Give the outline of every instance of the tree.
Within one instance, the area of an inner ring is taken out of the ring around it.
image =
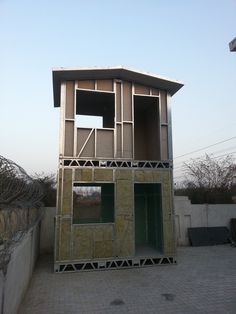
[[[56,206],[56,178],[55,174],[49,174],[41,173],[39,174],[35,174],[34,178],[41,186],[43,190],[44,194],[42,201],[44,205],[44,206],[48,207],[52,206]]]
[[[186,179],[183,183],[183,188],[178,190],[176,194],[184,194],[188,196],[193,203],[232,203],[232,197],[235,192],[236,166],[234,163],[234,158],[230,155],[220,159],[212,157],[206,154],[204,158],[193,159],[188,163],[184,163],[184,170]]]

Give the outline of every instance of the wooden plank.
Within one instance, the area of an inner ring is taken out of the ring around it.
[[[67,81],[66,84],[66,99],[65,114],[65,118],[68,119],[74,119],[74,81]]]
[[[132,134],[132,124],[126,123],[124,123],[123,126],[123,158],[132,158],[133,154],[132,153],[133,144],[132,143],[133,139]]]
[[[113,91],[113,80],[97,80],[97,90],[109,91]]]
[[[135,84],[135,94],[140,94],[149,95],[150,93],[150,89],[149,87],[137,84]]]
[[[121,83],[118,83],[117,81],[116,86],[116,122],[121,122]]]
[[[132,84],[128,82],[123,82],[123,120],[126,121],[132,121]]]
[[[90,137],[83,150],[81,153],[80,157],[84,157],[93,158],[95,157],[95,133],[94,130]]]
[[[164,160],[168,160],[168,127],[166,126],[162,126],[161,129],[161,159]]]
[[[77,157],[82,148],[91,131],[91,128],[77,128],[77,151],[76,153]]]
[[[159,96],[159,90],[154,88],[151,89],[152,95],[156,95]]]
[[[64,151],[64,155],[67,156],[73,156],[74,140],[74,122],[72,121],[65,121],[65,134]]]
[[[80,80],[82,81],[78,81],[78,87],[82,89],[89,89],[94,90],[95,88],[95,81],[93,80]]]
[[[121,158],[122,156],[121,138],[121,125],[119,124],[117,124],[116,127],[117,132],[116,133],[117,139],[116,144],[117,142],[116,146],[117,144],[117,151],[116,156],[117,158]]]
[[[169,122],[167,120],[167,96],[165,91],[161,91],[161,123],[165,123]]]
[[[112,130],[104,130],[98,129],[97,132],[97,142],[96,149],[97,147],[96,157],[113,158],[114,158],[114,131]]]

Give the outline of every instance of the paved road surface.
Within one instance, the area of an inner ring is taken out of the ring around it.
[[[44,256],[39,261],[35,270],[30,286],[18,314],[64,314],[87,313],[179,313],[207,313],[222,314],[229,313],[236,314],[236,249],[227,245],[210,247],[187,247],[178,249],[178,265],[158,266],[135,269],[112,270],[74,273],[53,274],[52,269],[52,258]]]

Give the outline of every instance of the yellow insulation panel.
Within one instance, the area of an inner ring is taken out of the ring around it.
[[[77,181],[83,181],[87,182],[88,181],[92,181],[93,177],[93,174],[92,169],[76,169],[75,172],[75,176],[74,180]]]
[[[95,169],[94,172],[94,181],[113,181],[113,170],[111,169]]]
[[[89,259],[93,258],[93,229],[90,227],[85,226],[77,227],[78,226],[74,227],[73,238],[73,259]]]
[[[126,257],[134,256],[135,252],[134,213],[134,196],[133,183],[155,183],[159,182],[162,184],[163,226],[164,254],[175,254],[175,245],[172,218],[171,181],[171,171],[162,170],[124,169],[116,169],[115,171],[111,169],[85,169],[83,168],[74,170],[74,181],[87,182],[115,182],[115,224],[110,224],[72,225],[71,219],[58,219],[56,225],[56,238],[57,238],[55,254],[57,260],[83,260],[97,258]],[[59,174],[59,190],[63,191],[62,204],[62,218],[64,214],[72,217],[72,169],[65,169],[62,177],[62,170]],[[60,180],[62,180],[62,189],[60,189]],[[59,213],[60,211],[60,201],[59,204]]]
[[[117,180],[116,187],[116,214],[124,213],[127,214],[131,214],[133,211],[133,190],[132,181],[128,180]]]
[[[113,257],[113,243],[112,241],[108,241],[104,240],[105,241],[96,241],[94,244],[94,258],[104,258]]]
[[[73,259],[85,259],[98,258],[113,257],[113,228],[114,228],[112,224],[107,224],[105,225],[99,225],[93,226],[95,225],[74,226],[73,239]]]
[[[72,170],[70,169],[66,169],[64,170],[63,183],[63,192],[62,211],[62,215],[66,215],[71,214],[72,208]]]
[[[150,183],[154,181],[153,174],[153,172],[151,171],[137,170],[136,172],[135,170],[135,174],[134,178],[135,182],[140,182],[147,183],[151,182]]]
[[[115,225],[116,231],[116,256],[123,257],[131,256],[134,255],[134,225],[133,216],[131,215],[118,215],[116,218],[116,227]]]
[[[118,180],[132,180],[132,170],[116,170],[115,174],[115,178]]]
[[[57,194],[58,192],[57,199],[57,215],[60,215],[61,214],[62,206],[62,201],[61,203],[62,197],[62,169],[59,169],[58,174],[58,178],[57,183],[58,181],[58,185],[57,190],[58,188]]]
[[[70,252],[71,236],[71,221],[69,220],[63,220],[61,221],[60,230],[60,245],[59,252],[60,260],[67,260],[71,258]]]
[[[173,255],[171,254],[175,254],[176,249],[175,244],[174,233],[173,229],[173,225],[172,221],[164,221],[163,225],[163,229],[164,247],[164,254],[169,255],[167,254]]]

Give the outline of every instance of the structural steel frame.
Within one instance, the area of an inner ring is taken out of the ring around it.
[[[94,167],[109,168],[138,168],[167,169],[172,169],[173,166],[171,161],[143,161],[126,160],[122,159],[118,160],[110,159],[112,160],[94,159],[80,159],[72,158],[70,159],[67,158],[59,160],[62,167],[89,167],[96,168]]]
[[[172,142],[170,93],[158,87],[150,87],[133,82],[129,82],[124,79],[109,78],[112,84],[112,90],[108,90],[98,89],[98,79],[90,79],[94,84],[94,89],[79,87],[79,80],[70,79],[73,83],[74,102],[73,113],[73,118],[69,118],[66,112],[67,92],[67,82],[64,78],[61,82],[60,107],[60,145],[59,170],[69,169],[73,169],[72,185],[78,181],[74,180],[75,169],[87,169],[85,168],[99,169],[106,168],[113,169],[113,181],[115,170],[120,168],[129,170],[140,169],[146,170],[159,169],[165,171],[173,170],[173,161]],[[97,92],[114,94],[114,128],[100,128],[103,130],[113,130],[113,156],[108,158],[101,157],[97,157],[97,129],[92,128],[88,136],[79,152],[77,152],[77,136],[79,127],[76,126],[76,90],[85,90],[89,92]],[[159,110],[159,148],[160,160],[135,160],[134,123],[134,96],[156,97]],[[175,256],[168,255],[142,256],[107,258],[98,258],[86,260],[59,261],[55,260],[54,269],[56,273],[69,272],[88,271],[112,269],[119,269],[135,267],[143,267],[157,265],[176,264],[176,260]],[[73,122],[73,150],[71,156],[65,154],[66,126],[66,122]],[[93,132],[95,140],[94,144],[95,148],[94,152],[94,156],[88,157],[80,156],[88,141]],[[124,157],[124,125],[131,125],[131,134],[129,128],[126,134],[131,135],[131,152],[128,151],[128,157]],[[124,116],[124,93],[125,83],[127,96],[131,87],[131,102],[129,102],[131,111]],[[166,152],[167,160],[163,160],[162,144],[164,131],[167,136],[166,143]],[[162,106],[166,108],[166,121],[162,120]],[[63,183],[61,189],[62,194],[57,194],[57,202],[62,201],[63,189]],[[120,158],[117,151],[118,132],[119,130],[120,152]],[[173,173],[170,171],[171,190],[173,193]],[[118,120],[118,113],[117,96],[119,99],[119,112],[120,116]],[[70,215],[66,215],[65,219],[72,219]],[[71,222],[71,233],[74,225]],[[56,216],[60,221],[61,215]],[[128,88],[127,81],[131,85]],[[163,98],[166,104],[162,104]],[[73,246],[73,240],[69,245]],[[173,212],[170,214],[173,219]],[[60,229],[60,222],[57,222]],[[90,184],[95,181],[89,181]],[[55,246],[55,254],[57,249]],[[135,182],[133,180],[133,187]]]
[[[57,262],[54,266],[54,270],[56,273],[71,272],[91,271],[100,270],[117,269],[132,268],[136,267],[136,268],[152,266],[157,265],[164,265],[177,264],[175,257],[171,256],[155,256],[157,257],[152,256],[148,257],[144,256],[130,258],[108,259],[98,259],[87,261],[64,262]]]

